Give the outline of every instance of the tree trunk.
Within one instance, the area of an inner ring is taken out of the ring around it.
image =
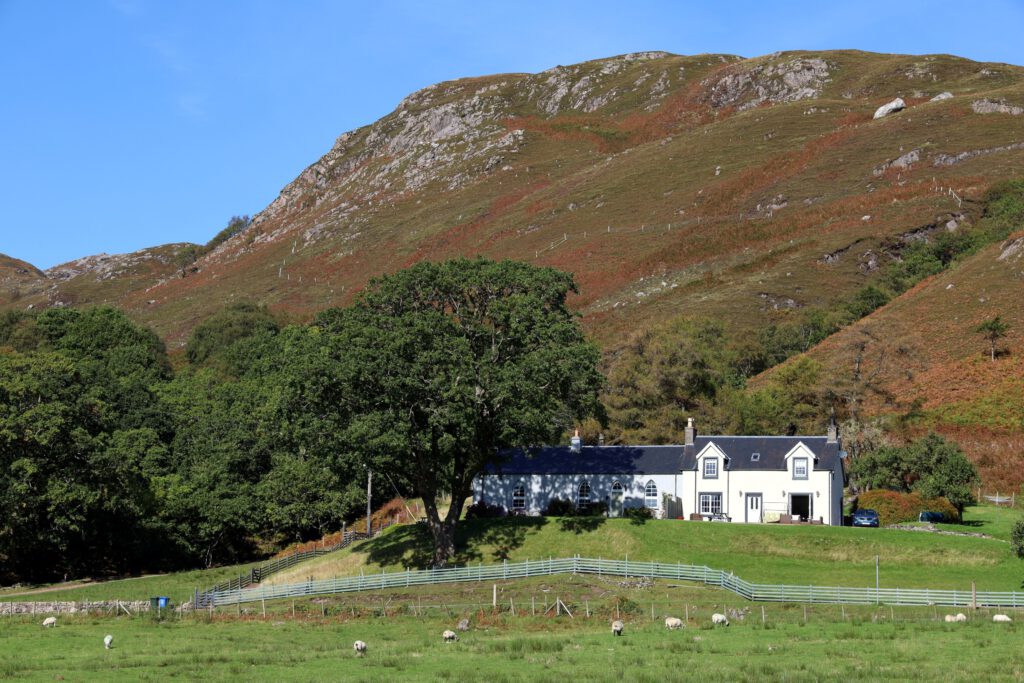
[[[991,362],[994,362],[995,358],[996,346],[996,340],[992,339],[991,342]]]
[[[464,501],[468,493],[464,492],[455,492],[452,497],[452,503],[444,520],[440,518],[434,498],[428,495],[423,496],[428,525],[432,534],[434,547],[433,564],[435,568],[446,567],[455,553],[455,529],[462,512]]]

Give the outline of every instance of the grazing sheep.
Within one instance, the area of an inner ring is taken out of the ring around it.
[[[665,627],[670,630],[675,630],[683,627],[683,623],[681,619],[673,617],[667,617],[665,620]]]
[[[56,626],[57,621],[56,617],[48,617],[42,622],[42,626],[47,628]]]
[[[1009,616],[1001,614],[997,614],[993,616],[993,622],[1000,623],[1009,623],[1013,621]]]
[[[445,630],[442,634],[443,640],[446,643],[453,642],[457,642],[459,639],[457,635],[454,631],[449,630]]]
[[[958,613],[955,617],[955,621],[958,622],[966,622],[967,620],[967,616],[962,613]]]
[[[957,620],[956,616],[954,615],[947,614],[944,618],[945,622],[949,623],[956,622]]]
[[[614,636],[621,636],[624,628],[624,623],[620,620],[614,620],[611,625],[611,631]]]
[[[721,625],[728,626],[729,624],[728,618],[724,614],[718,613],[712,614],[712,623],[716,625]]]
[[[367,644],[361,640],[356,640],[353,645],[353,649],[356,655],[361,657],[366,654],[367,648]]]
[[[458,622],[457,630],[464,632],[469,631],[470,627],[470,623],[469,619],[465,618]]]
[[[105,649],[112,649],[113,636],[109,634],[104,637],[103,641]]]

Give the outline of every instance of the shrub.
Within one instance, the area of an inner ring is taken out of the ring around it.
[[[906,493],[884,490],[873,490],[859,494],[857,508],[875,509],[878,513],[882,525],[917,521],[919,514],[923,511],[929,511],[942,513],[947,521],[955,521],[959,518],[956,509],[946,498],[923,499],[917,492]]]
[[[466,509],[465,520],[492,518],[498,518],[506,516],[506,510],[501,504],[491,504],[484,500],[480,500],[472,504]]]
[[[651,509],[646,507],[629,507],[624,509],[623,513],[626,518],[637,520],[644,520],[653,519],[653,513]]]
[[[569,516],[575,514],[575,508],[571,501],[554,497],[549,503],[542,513],[545,516],[552,516],[556,517]]]
[[[1024,519],[1019,519],[1014,525],[1011,532],[1011,547],[1018,558],[1024,559]]]

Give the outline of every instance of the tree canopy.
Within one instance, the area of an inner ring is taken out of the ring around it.
[[[348,444],[368,466],[384,469],[423,498],[435,546],[434,563],[444,566],[454,553],[454,531],[474,477],[500,458],[500,449],[548,442],[559,437],[574,421],[599,412],[597,394],[602,384],[596,347],[586,341],[576,319],[566,306],[566,296],[576,288],[570,274],[516,262],[462,259],[443,263],[423,263],[373,282],[352,308],[325,311],[315,323],[335,336],[335,343],[346,351],[338,357],[343,390],[339,396]],[[453,502],[442,520],[436,501],[447,493]]]

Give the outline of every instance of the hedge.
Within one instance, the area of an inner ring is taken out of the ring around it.
[[[916,492],[907,493],[885,490],[872,490],[859,494],[857,504],[858,509],[873,509],[877,511],[880,517],[880,524],[886,525],[904,522],[916,522],[920,512],[925,511],[941,512],[949,522],[956,522],[959,518],[956,509],[946,498],[924,499]]]

